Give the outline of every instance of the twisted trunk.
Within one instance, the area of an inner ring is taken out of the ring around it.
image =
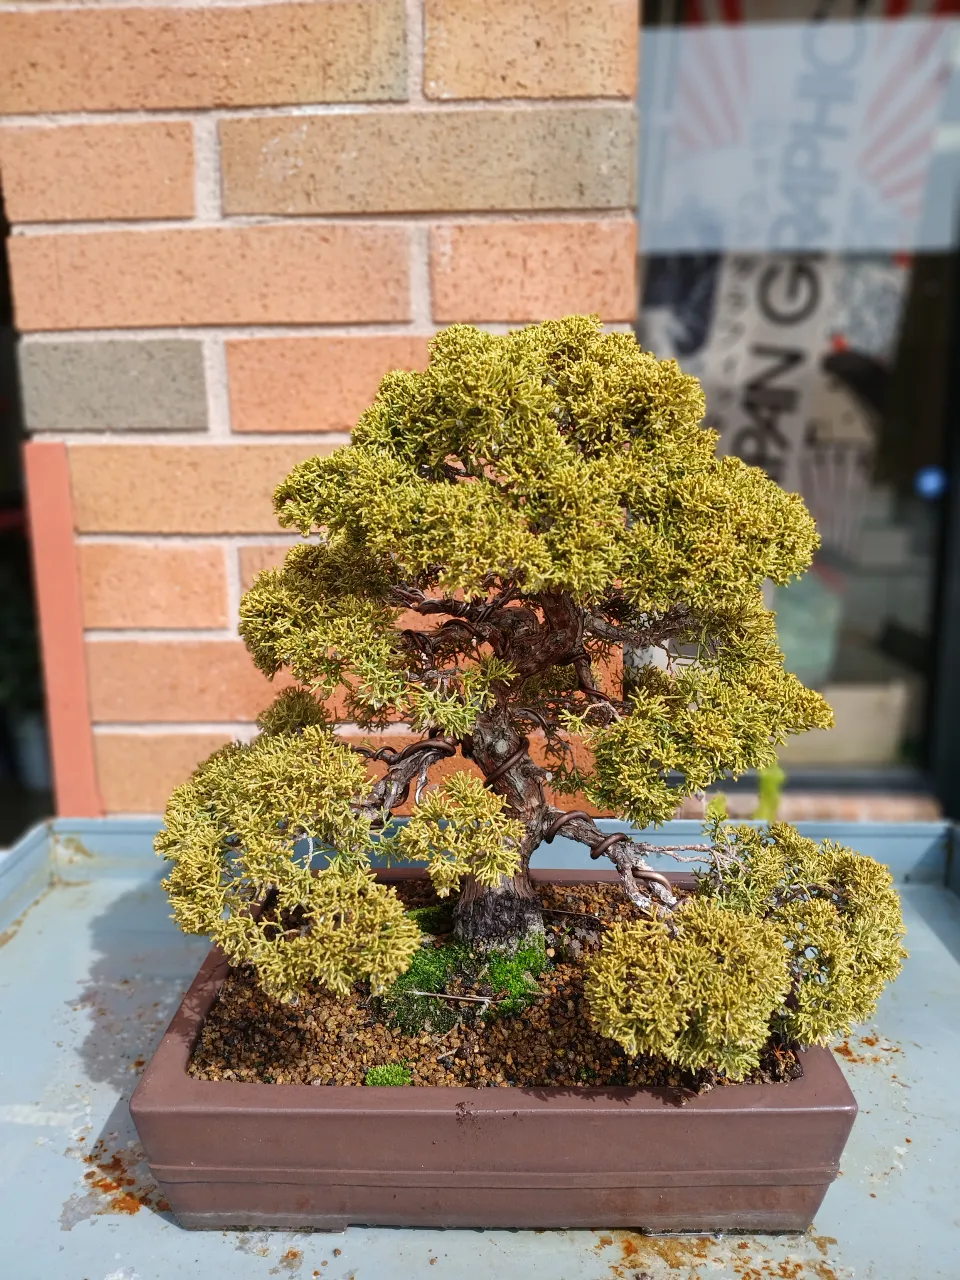
[[[529,857],[542,839],[548,807],[543,792],[544,773],[531,759],[527,751],[528,743],[512,724],[505,709],[497,708],[476,721],[471,737],[462,742],[462,751],[478,765],[492,789],[504,797],[511,815],[520,819],[526,826],[526,834],[520,848],[520,868],[513,877],[504,877],[496,887],[483,886],[471,877],[464,884],[454,917],[457,936],[474,947],[514,949],[543,935],[543,919],[540,904],[529,876]]]
[[[512,950],[533,941],[543,934],[543,919],[540,905],[526,867],[513,877],[503,879],[496,888],[481,885],[472,877],[465,880],[455,913],[455,931],[458,938],[478,949],[502,948]]]

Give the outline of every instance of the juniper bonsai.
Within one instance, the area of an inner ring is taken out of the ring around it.
[[[420,944],[419,926],[369,870],[374,852],[423,861],[440,897],[458,889],[453,916],[458,944],[489,952],[542,944],[543,920],[529,874],[530,854],[561,831],[616,867],[623,889],[647,922],[640,944],[653,956],[682,934],[705,944],[723,926],[743,954],[767,955],[770,934],[736,922],[723,895],[680,923],[682,905],[665,878],[648,868],[649,846],[623,835],[605,835],[586,810],[560,808],[555,796],[577,796],[640,827],[665,821],[682,800],[724,775],[772,767],[787,735],[832,723],[826,702],[786,671],[761,589],[766,579],[782,584],[808,567],[818,536],[802,501],[735,457],[717,457],[715,434],[701,428],[704,401],[697,381],[589,317],[570,317],[499,336],[457,324],[433,338],[427,371],[389,373],[346,447],[298,465],[275,492],[279,523],[304,535],[279,569],[262,572],[242,600],[240,632],[258,667],[270,678],[285,670],[295,680],[262,715],[257,740],[221,749],[173,796],[157,849],[174,864],[167,882],[177,918],[186,929],[212,932],[233,961],[254,964],[265,991],[289,999],[312,977],[341,992],[361,978],[382,993],[407,969]],[[415,739],[401,748],[352,745],[335,732],[335,717],[372,733],[396,722],[409,726]],[[756,1029],[790,985],[774,964],[743,1025]],[[390,817],[412,794],[412,815],[398,831]],[[634,655],[629,684],[621,676],[624,650]],[[329,862],[318,875],[310,860],[322,848]],[[706,844],[683,847],[713,857],[714,845]]]

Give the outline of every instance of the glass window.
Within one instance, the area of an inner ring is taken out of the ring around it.
[[[960,165],[960,71],[955,6],[934,1],[836,4],[781,0],[690,0],[646,6],[641,59],[640,342],[701,377],[707,397],[707,424],[719,432],[721,452],[735,453],[803,496],[819,524],[822,546],[810,575],[769,593],[788,667],[825,694],[835,710],[836,728],[791,739],[781,757],[788,768],[889,767],[923,763],[941,516],[947,482],[944,423],[952,336]]]

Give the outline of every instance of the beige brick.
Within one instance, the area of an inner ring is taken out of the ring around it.
[[[147,123],[0,128],[0,161],[7,217],[12,223],[81,220],[191,217],[194,212],[194,175],[193,130],[189,121]]]
[[[221,628],[229,624],[226,577],[225,548],[214,546],[179,546],[96,543],[78,547],[85,625],[92,628]]]
[[[403,226],[345,225],[283,225],[44,234],[12,237],[9,246],[17,325],[22,331],[215,324],[344,323],[405,320],[409,317],[408,234]]]
[[[782,798],[778,815],[782,821],[831,821],[898,822],[933,821],[942,819],[942,809],[935,797],[921,793],[914,794],[851,793],[838,793],[807,791],[787,791]]]
[[[233,722],[254,720],[288,681],[282,674],[271,685],[256,667],[240,640],[170,640],[164,641],[129,640],[89,641],[86,648],[92,718],[96,722],[136,723],[145,722]]]
[[[431,277],[435,321],[538,321],[573,313],[597,313],[606,321],[632,321],[636,310],[636,229],[632,218],[600,221],[530,222],[488,222],[436,226],[431,233]]]
[[[225,212],[232,214],[299,214],[377,212],[584,209],[626,208],[635,201],[636,137],[634,109],[624,104],[597,108],[574,106],[487,110],[431,110],[409,114],[394,112],[228,120],[220,123]]]
[[[393,101],[407,98],[403,0],[315,0],[311,3],[246,6],[151,7],[93,7],[0,14],[0,113],[20,113],[209,107],[356,101]]]
[[[162,813],[173,789],[185,781],[199,764],[231,738],[228,734],[190,733],[97,733],[94,739],[95,760],[101,796],[108,813]]]
[[[259,533],[280,531],[272,505],[272,492],[295,464],[312,455],[330,453],[330,447],[314,444],[189,445],[89,445],[70,447],[70,463],[76,527],[81,532],[142,533]]]
[[[481,0],[425,0],[425,56],[424,91],[430,99],[492,99],[510,97],[632,97],[635,93],[638,56],[638,6],[635,0]]]
[[[244,339],[226,343],[232,425],[238,432],[350,431],[375,396],[380,379],[393,368],[417,370],[427,367],[427,337],[399,335],[370,337]]]

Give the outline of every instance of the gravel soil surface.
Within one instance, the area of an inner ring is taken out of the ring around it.
[[[522,1013],[512,1016],[481,1015],[485,1005],[468,1006],[463,1020],[444,1033],[405,1034],[382,1015],[377,1002],[358,985],[345,1000],[312,987],[293,1005],[283,1005],[262,995],[250,969],[237,969],[228,976],[202,1030],[188,1070],[195,1078],[283,1084],[362,1085],[370,1067],[403,1062],[418,1086],[670,1086],[700,1092],[727,1082],[712,1071],[684,1072],[656,1058],[627,1059],[617,1043],[596,1034],[584,1000],[581,958],[597,945],[604,928],[617,919],[632,919],[635,911],[616,884],[540,885],[547,929],[547,954],[552,964],[538,979],[540,993]],[[803,1072],[796,1054],[771,1046],[751,1081],[765,1082],[795,1079]],[[407,882],[395,886],[410,908],[437,904],[429,882]],[[461,993],[491,996],[490,989],[460,984]],[[425,938],[425,946],[442,946],[442,940]]]

